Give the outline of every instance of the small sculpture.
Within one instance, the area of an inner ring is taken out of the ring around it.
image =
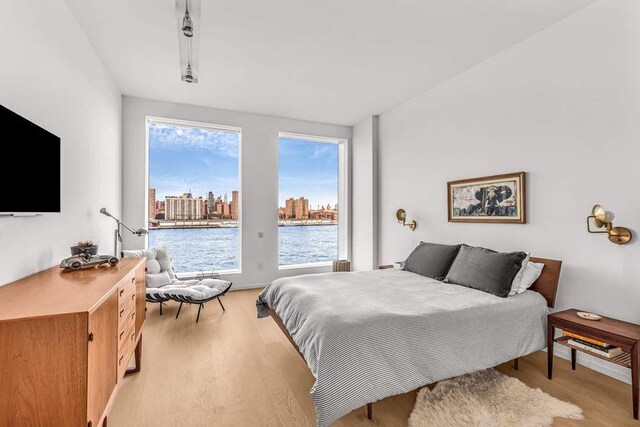
[[[86,253],[82,253],[65,259],[60,263],[60,268],[72,270],[77,270],[83,268],[87,268],[97,266],[103,264],[107,264],[110,266],[114,266],[118,264],[119,260],[117,257],[106,255],[91,255]]]

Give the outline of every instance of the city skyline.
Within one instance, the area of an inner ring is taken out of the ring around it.
[[[162,123],[150,122],[149,127],[149,187],[155,189],[157,200],[162,200],[167,196],[176,196],[189,191],[198,197],[206,198],[209,191],[217,195],[230,195],[239,188],[239,171],[240,133],[232,130],[193,127]],[[336,205],[338,189],[338,145],[282,137],[279,141],[279,186],[278,207],[284,207],[287,199],[291,197],[297,198],[303,196],[310,200],[310,206]]]
[[[163,202],[168,198],[179,198],[189,193],[194,199],[202,199],[203,203],[204,203],[210,200],[209,195],[210,194],[217,199],[231,199],[234,193],[240,194],[238,190],[232,190],[230,195],[226,193],[214,193],[213,191],[209,191],[204,195],[197,195],[188,190],[175,194],[168,195],[161,197],[156,196],[158,190],[150,186],[149,191],[149,205],[158,202]],[[288,205],[287,201],[291,199],[305,199],[308,205],[307,209],[311,211],[316,210],[337,210],[337,204],[316,204],[311,202],[311,200],[303,195],[296,197],[286,197],[283,204],[277,208],[280,209],[285,209]]]

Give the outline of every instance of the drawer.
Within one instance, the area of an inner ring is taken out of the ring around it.
[[[133,328],[135,333],[135,319],[136,313],[134,308],[128,314],[125,320],[120,324],[118,332],[118,349],[122,350],[127,342],[130,330]]]
[[[135,327],[132,327],[126,334],[125,342],[123,343],[123,347],[119,350],[118,355],[117,363],[118,375],[118,381],[124,376],[132,356],[135,345]]]
[[[127,331],[132,323],[135,324],[135,303],[136,302],[124,305],[118,308],[118,316],[119,322],[118,320],[119,329],[123,327]]]
[[[128,302],[132,299],[130,295],[135,295],[136,287],[135,278],[135,271],[134,274],[130,274],[125,277],[118,285],[118,300],[120,306]]]

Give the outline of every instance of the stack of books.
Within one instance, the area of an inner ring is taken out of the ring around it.
[[[597,355],[609,358],[615,357],[623,353],[621,348],[613,346],[607,343],[580,335],[572,332],[562,330],[563,336],[571,338],[565,342],[573,346]]]

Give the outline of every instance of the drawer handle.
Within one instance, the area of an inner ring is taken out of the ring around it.
[[[134,283],[135,281],[135,277],[132,277],[131,282]]]
[[[120,357],[118,363],[120,365],[121,365],[124,357],[124,355],[123,355],[121,356]]]
[[[134,340],[135,334],[136,333],[132,333],[131,338],[132,342]]]
[[[125,309],[124,308],[120,310],[120,317],[122,317],[124,313]]]
[[[119,295],[121,298],[124,292],[124,288],[120,290]]]
[[[135,295],[134,293],[131,297],[132,301],[133,300],[135,299]]]
[[[134,319],[135,315],[135,310],[131,315],[131,319]]]
[[[122,340],[122,339],[124,332],[123,330],[119,335],[119,339]]]

